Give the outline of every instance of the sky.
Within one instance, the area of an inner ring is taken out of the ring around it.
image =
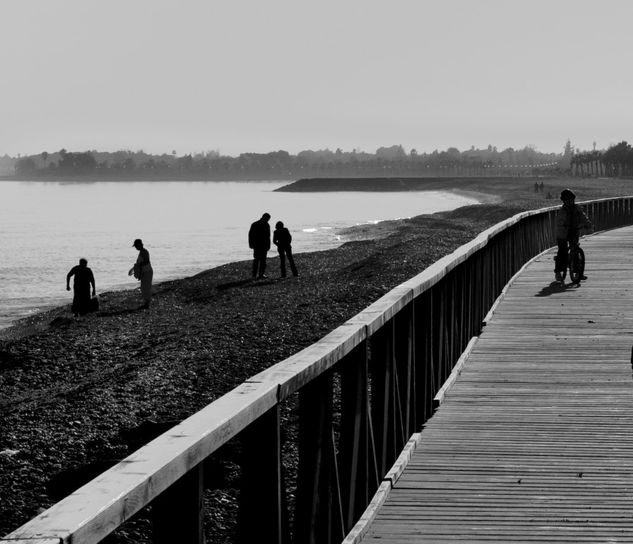
[[[333,149],[374,151],[379,147],[399,144],[420,153],[456,147],[461,150],[477,147],[520,148],[530,145],[544,152],[561,152],[568,138],[578,149],[605,148],[623,140],[633,140],[633,2],[626,0],[352,0],[0,0],[0,155],[37,154],[46,151],[124,150],[185,154],[215,150],[225,155],[282,150],[295,154],[304,149]]]

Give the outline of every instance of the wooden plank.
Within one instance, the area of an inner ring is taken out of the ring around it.
[[[370,503],[363,513],[358,521],[347,535],[341,544],[357,544],[361,542],[370,524],[385,501],[389,493],[404,471],[418,443],[420,435],[419,433],[414,433],[407,442],[402,452],[392,467],[386,475]]]
[[[210,454],[277,403],[277,387],[267,383],[244,383],[162,435],[4,538],[10,540],[15,540],[44,537],[81,542],[98,542],[205,459]]]
[[[62,544],[62,540],[59,538],[43,538],[35,537],[33,538],[23,538],[16,539],[0,538],[0,544]]]
[[[512,281],[481,334],[438,410],[426,424],[405,470],[366,528],[362,543],[463,542],[633,542],[633,379],[631,375],[631,346],[633,342],[633,253],[621,249],[633,246],[633,228],[628,227],[583,239],[589,279],[578,287],[554,287],[552,250],[536,258]]]
[[[433,405],[434,409],[438,408],[444,399],[452,385],[453,385],[462,371],[465,363],[474,346],[478,339],[478,337],[476,336],[471,338],[466,348],[455,364],[451,373],[433,399]]]

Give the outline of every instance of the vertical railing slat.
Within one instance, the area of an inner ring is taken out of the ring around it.
[[[332,515],[332,505],[333,501],[331,485],[332,471],[331,441],[332,413],[332,372],[326,372],[303,387],[299,393],[299,464],[294,522],[293,540],[294,544],[328,544],[331,540],[333,520]]]
[[[170,544],[177,542],[184,544],[204,544],[205,540],[203,529],[203,462],[188,472],[160,495],[151,503],[152,511],[153,543],[158,544]]]
[[[369,387],[367,346],[364,342],[348,355],[341,363],[341,431],[340,446],[343,511],[345,530],[349,531],[364,510],[370,499],[370,460],[368,406],[369,406],[368,391]]]
[[[277,405],[249,426],[240,435],[242,447],[242,478],[239,505],[238,532],[238,542],[243,543],[259,541],[281,544],[289,543],[289,533],[285,487],[282,467],[279,405]]]

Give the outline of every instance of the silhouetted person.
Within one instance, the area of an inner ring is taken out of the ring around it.
[[[148,250],[144,247],[141,239],[136,239],[133,243],[133,247],[137,249],[139,253],[137,260],[133,267],[129,270],[128,275],[134,275],[135,278],[141,282],[141,292],[144,302],[142,308],[149,308],[152,296],[152,288],[153,270],[150,261],[150,256]]]
[[[270,227],[269,222],[271,215],[265,212],[260,219],[252,223],[248,234],[249,248],[253,249],[253,258],[252,277],[261,279],[265,278],[266,262],[267,253],[270,248]]]
[[[275,230],[273,234],[273,242],[277,247],[280,259],[281,273],[281,277],[286,277],[286,265],[285,260],[287,256],[293,276],[299,276],[293,258],[291,245],[292,237],[288,229],[284,227],[284,222],[278,221],[275,226]]]
[[[563,282],[563,274],[566,270],[567,266],[567,256],[570,244],[578,242],[581,229],[591,230],[593,226],[591,222],[582,210],[579,205],[575,204],[575,193],[569,189],[564,189],[561,193],[560,197],[563,204],[557,213],[556,230],[556,235],[558,250],[555,260],[555,279],[559,282]],[[582,279],[588,279],[583,274]]]
[[[78,265],[73,267],[67,275],[66,282],[66,289],[70,292],[70,280],[74,275],[74,281],[73,286],[74,294],[72,306],[72,311],[75,316],[84,315],[91,311],[91,292],[90,288],[92,285],[92,296],[96,296],[96,289],[94,276],[92,270],[87,267],[87,259],[81,258]]]
[[[535,182],[534,185],[534,192],[538,192],[539,190],[539,186],[538,182]]]
[[[539,189],[541,193],[544,192],[544,184],[542,181],[539,186]]]

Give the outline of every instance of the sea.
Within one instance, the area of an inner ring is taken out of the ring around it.
[[[448,192],[427,191],[413,192],[337,192],[305,193],[273,191],[289,182],[272,181],[181,182],[58,182],[0,181],[0,329],[8,327],[16,320],[51,307],[71,303],[72,292],[66,292],[66,274],[83,256],[95,275],[98,293],[112,290],[136,288],[138,283],[126,274],[139,255],[132,245],[134,239],[141,238],[150,253],[154,271],[154,282],[186,277],[225,263],[250,259],[252,254],[248,247],[247,234],[250,224],[266,212],[271,214],[271,229],[281,219],[293,235],[293,251],[297,253],[335,248],[347,240],[339,232],[347,227],[447,210],[477,202],[471,198]]]

